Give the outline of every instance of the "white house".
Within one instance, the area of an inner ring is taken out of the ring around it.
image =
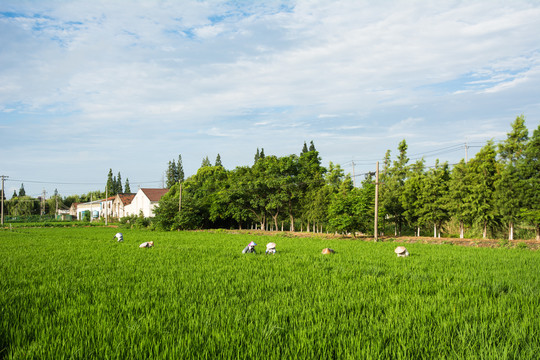
[[[133,198],[130,204],[125,206],[124,209],[126,215],[138,215],[142,211],[144,217],[154,217],[153,211],[161,197],[167,193],[169,189],[162,189],[140,188]]]
[[[115,196],[114,196],[109,197],[109,198],[101,200],[101,210],[100,217],[106,218],[105,217],[111,218],[110,217],[114,215],[113,214],[113,202],[115,198]]]
[[[102,212],[102,201],[104,200],[96,200],[91,202],[83,203],[78,203],[76,206],[76,210],[77,220],[83,220],[84,218],[84,214],[87,210],[90,213],[91,219],[97,219],[101,216]]]
[[[136,194],[132,193],[121,193],[115,195],[112,205],[112,217],[120,218],[128,215],[127,210],[127,206],[131,204]]]

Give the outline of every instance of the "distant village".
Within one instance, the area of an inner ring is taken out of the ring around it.
[[[105,199],[96,200],[82,203],[73,203],[69,210],[59,210],[58,216],[63,220],[75,219],[82,220],[90,218],[90,220],[109,218],[119,218],[127,216],[142,214],[145,217],[154,217],[154,210],[162,196],[170,190],[165,188],[141,188],[135,193],[120,193]]]

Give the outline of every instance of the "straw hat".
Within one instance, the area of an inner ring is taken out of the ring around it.
[[[267,249],[271,249],[276,247],[276,244],[272,242],[271,242],[267,244],[266,247]]]
[[[322,254],[333,254],[335,251],[334,250],[329,248],[326,248],[322,250]]]
[[[399,246],[395,249],[395,253],[399,255],[403,255],[407,253],[407,249],[403,246]]]

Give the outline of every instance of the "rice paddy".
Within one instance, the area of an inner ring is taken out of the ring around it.
[[[403,359],[433,358],[536,359],[540,348],[540,252],[521,249],[497,248],[470,248],[447,245],[406,244],[411,256],[399,259],[393,251],[399,243],[374,243],[355,240],[261,236],[220,232],[159,232],[124,230],[124,242],[119,243],[112,239],[117,230],[109,228],[20,228],[0,231],[0,359],[80,359],[95,358],[118,359],[274,359],[289,358],[356,359],[360,358]],[[257,242],[257,254],[241,254],[242,249],[251,241]],[[263,253],[267,242],[277,243],[277,254],[268,256]],[[138,244],[154,240],[155,248],[139,249]],[[322,255],[321,250],[327,246],[337,251],[332,255]]]

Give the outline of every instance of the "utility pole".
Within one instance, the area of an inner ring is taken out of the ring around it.
[[[41,212],[42,217],[45,213],[46,208],[45,203],[46,190],[44,189],[43,188],[43,193],[41,201],[41,207],[42,209]]]
[[[108,186],[106,186],[106,191],[105,208],[105,224],[107,227],[108,223]]]
[[[7,178],[9,178],[9,176],[2,175],[0,176],[1,178],[1,224],[3,227],[4,223],[4,180]]]
[[[375,206],[374,227],[374,241],[377,242],[378,240],[378,199],[379,179],[379,163],[377,160],[376,164],[376,168],[375,189]]]
[[[182,192],[182,184],[180,180],[179,181],[179,212],[181,212],[181,208]]]

